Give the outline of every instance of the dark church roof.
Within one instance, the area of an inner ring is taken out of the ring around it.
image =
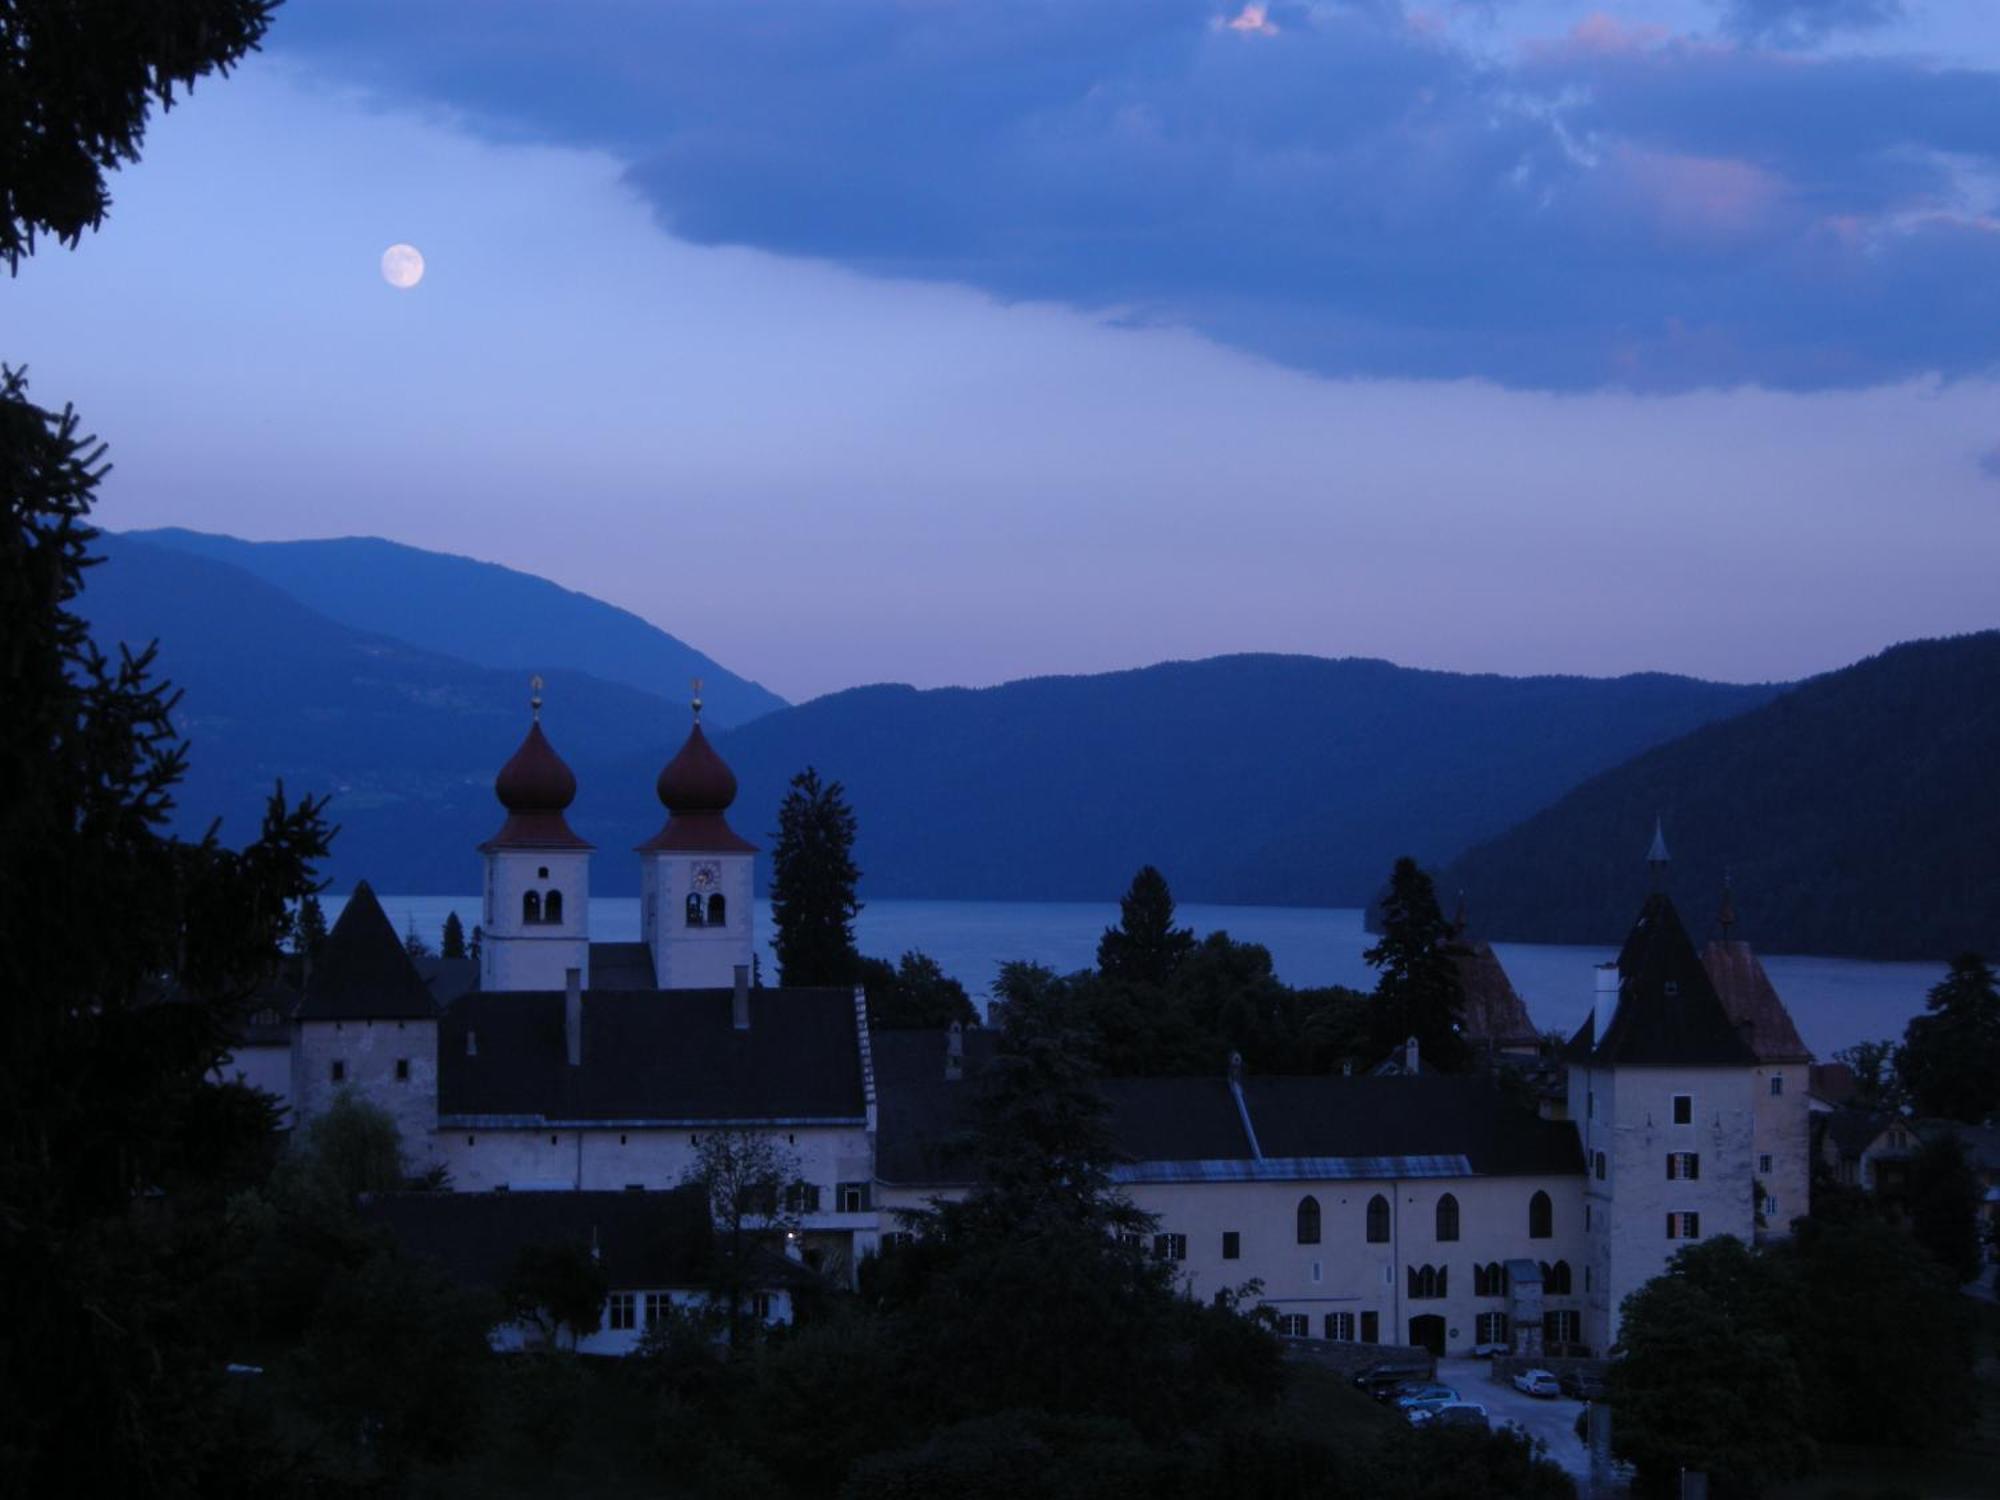
[[[524,740],[496,777],[494,793],[508,813],[502,828],[481,847],[487,850],[504,848],[589,850],[592,846],[569,829],[564,813],[574,800],[577,788],[575,777],[545,737],[539,721],[539,699],[537,695],[535,717]]]
[[[709,743],[697,718],[683,746],[660,773],[655,791],[670,815],[661,830],[638,848],[640,852],[754,852],[755,847],[730,829],[725,815],[738,793],[734,774]]]
[[[1461,1030],[1468,1041],[1504,1048],[1534,1048],[1540,1039],[1527,1010],[1489,942],[1456,939],[1450,951],[1462,988]]]
[[[866,1095],[854,997],[839,989],[751,989],[748,998],[750,1025],[740,1031],[733,1026],[733,997],[730,989],[631,991],[592,989],[583,994],[581,1062],[568,1065],[563,992],[476,992],[462,997],[445,1012],[439,1035],[439,1113],[443,1117],[551,1121],[711,1123],[733,1121],[862,1121],[866,1115]]]
[[[1573,1061],[1595,1066],[1666,1067],[1753,1067],[1758,1060],[1724,1006],[1670,898],[1657,890],[1648,897],[1618,957],[1619,989],[1616,1011],[1604,1037],[1597,1036],[1594,1011],[1568,1044],[1567,1056]]]
[[[588,951],[590,981],[594,990],[656,990],[658,986],[651,950],[644,942],[591,942]]]
[[[1214,1177],[1577,1174],[1583,1167],[1574,1125],[1549,1121],[1505,1098],[1485,1078],[1432,1076],[1417,1077],[1261,1077],[1242,1080],[1242,1107],[1224,1077],[1113,1078],[1101,1081],[1116,1149],[1126,1163],[1187,1163],[1180,1176]],[[939,1186],[968,1184],[978,1176],[968,1147],[977,1115],[978,1075],[997,1045],[996,1033],[974,1030],[964,1035],[965,1077],[954,1082],[945,1074],[946,1034],[938,1031],[884,1032],[872,1039],[881,1099],[877,1141],[877,1179],[889,1184]]]
[[[391,1194],[364,1201],[361,1217],[387,1229],[408,1253],[438,1262],[453,1280],[471,1289],[494,1289],[504,1284],[524,1248],[568,1245],[595,1252],[612,1289],[680,1289],[700,1286],[711,1277],[713,1240],[705,1194],[700,1187],[688,1186],[665,1191],[635,1192],[564,1191],[492,1193]],[[759,1251],[753,1264],[752,1281],[763,1288],[813,1281],[811,1273],[775,1252]]]
[[[300,1021],[436,1019],[438,1008],[369,885],[364,880],[358,884],[314,959],[295,1015]]]

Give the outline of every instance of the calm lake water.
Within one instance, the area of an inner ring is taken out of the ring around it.
[[[861,951],[893,960],[907,949],[920,949],[934,958],[977,999],[985,997],[1001,962],[1024,958],[1066,972],[1092,965],[1099,936],[1118,916],[1117,904],[879,900],[867,903],[855,924]],[[1946,963],[1885,963],[1834,958],[1766,954],[1763,963],[1808,1044],[1821,1059],[1858,1041],[1899,1036],[1909,1018],[1923,1009],[1925,993],[1945,975]],[[1218,929],[1269,948],[1279,977],[1296,986],[1342,984],[1367,990],[1375,977],[1360,955],[1370,944],[1360,910],[1183,904],[1178,919],[1201,935]],[[1616,956],[1612,948],[1498,944],[1494,946],[1539,1029],[1574,1030],[1591,1005],[1594,966]],[[435,947],[446,914],[456,909],[469,930],[480,911],[479,897],[383,896],[382,905],[399,932],[411,924]],[[637,898],[597,898],[591,902],[591,935],[606,942],[639,938]],[[759,933],[772,931],[767,903],[758,902]],[[345,902],[331,897],[324,902],[330,922]],[[765,974],[777,972],[767,941],[764,945]]]

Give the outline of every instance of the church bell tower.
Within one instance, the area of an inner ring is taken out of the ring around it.
[[[485,858],[480,985],[484,991],[563,990],[570,970],[576,970],[583,986],[589,983],[588,868],[592,846],[569,829],[564,813],[577,793],[575,777],[551,746],[540,725],[542,679],[534,678],[529,733],[496,777],[495,792],[507,815],[501,829],[480,848]]]
[[[652,956],[657,982],[661,989],[722,988],[732,986],[737,968],[751,966],[754,946],[753,879],[755,847],[732,831],[725,816],[737,793],[737,779],[706,739],[700,720],[701,703],[697,681],[690,735],[656,780],[656,791],[669,816],[661,831],[639,847],[642,879],[642,937]]]

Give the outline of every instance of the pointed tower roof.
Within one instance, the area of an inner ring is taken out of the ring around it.
[[[542,678],[532,679],[531,725],[526,737],[495,778],[495,793],[508,815],[500,830],[480,847],[484,852],[499,849],[566,849],[587,850],[593,847],[569,828],[564,813],[576,796],[576,778],[547,739],[540,724]]]
[[[1664,835],[1662,816],[1656,814],[1655,830],[1647,856],[1647,863],[1652,879],[1652,889],[1657,892],[1662,889],[1665,872],[1671,861]]]
[[[669,814],[660,832],[638,847],[638,852],[755,853],[755,847],[731,830],[725,815],[737,795],[737,781],[732,771],[708,741],[700,723],[699,681],[692,704],[693,720],[687,740],[659,774],[655,791]]]
[[[301,1021],[436,1019],[437,1011],[429,989],[419,974],[369,884],[359,883],[315,958],[295,1018]]]
[[[1618,957],[1619,995],[1615,1013],[1603,1037],[1596,1035],[1595,1015],[1588,1017],[1569,1045],[1570,1058],[1598,1066],[1677,1067],[1753,1066],[1758,1059],[1724,1005],[1670,898],[1658,890],[1649,895]]]

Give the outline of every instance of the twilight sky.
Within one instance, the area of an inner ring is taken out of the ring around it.
[[[74,252],[45,247],[0,294],[0,358],[29,364],[37,400],[75,403],[117,462],[98,520],[115,529],[172,523],[260,538],[370,533],[526,568],[633,609],[790,698],[873,680],[975,683],[1249,649],[1381,655],[1411,665],[1512,672],[1665,669],[1738,680],[1805,675],[1909,637],[2000,625],[2000,6],[1985,0],[1334,0],[1307,3],[702,0],[290,0],[261,55],[153,124],[141,164],[116,177],[108,225]],[[429,269],[414,291],[385,286],[378,257],[397,240],[417,245]]]

